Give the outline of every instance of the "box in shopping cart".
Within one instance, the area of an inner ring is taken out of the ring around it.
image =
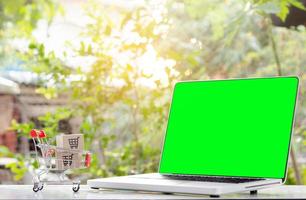
[[[82,156],[81,152],[76,151],[72,151],[66,150],[56,149],[56,165],[57,169],[61,170],[68,169],[72,169],[81,167],[82,164],[81,163]]]
[[[74,150],[83,150],[84,146],[84,141],[83,134],[61,134],[57,136],[56,137],[56,146],[60,148],[62,148]]]

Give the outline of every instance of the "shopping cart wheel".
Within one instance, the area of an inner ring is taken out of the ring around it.
[[[80,188],[80,183],[74,183],[72,189],[74,192],[78,192]]]
[[[34,183],[33,190],[34,192],[38,192],[40,190],[38,186],[40,184],[38,183]]]
[[[44,183],[40,183],[39,191],[40,189],[41,191],[44,187]]]

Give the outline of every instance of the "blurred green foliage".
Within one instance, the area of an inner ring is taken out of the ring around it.
[[[33,39],[32,33],[35,29],[39,20],[46,19],[47,24],[51,24],[54,17],[56,13],[63,13],[63,9],[56,0],[13,0],[15,1],[0,0],[0,65],[3,66],[7,65],[9,63],[14,63],[14,60],[20,51],[12,44],[12,40],[17,40],[21,41],[25,39]]]
[[[77,45],[71,43],[70,48],[79,58],[92,58],[93,62],[88,66],[80,66],[74,69],[67,65],[52,52],[46,52],[44,46],[33,39],[30,34],[39,18],[45,18],[50,25],[58,4],[51,1],[29,1],[21,1],[13,10],[9,1],[0,1],[0,10],[7,10],[0,18],[0,27],[10,24],[29,27],[19,29],[28,34],[29,45],[27,51],[18,54],[29,68],[40,75],[48,77],[36,91],[49,99],[56,98],[62,94],[69,94],[71,103],[66,107],[38,118],[48,134],[52,137],[58,133],[58,123],[60,119],[77,117],[81,118],[80,132],[85,135],[85,148],[93,152],[93,162],[90,168],[82,171],[89,177],[95,177],[141,173],[157,171],[162,140],[167,118],[172,86],[177,80],[230,78],[241,77],[276,76],[280,67],[283,75],[298,75],[301,79],[301,85],[305,84],[306,78],[304,74],[306,63],[306,28],[301,26],[294,30],[273,27],[269,15],[274,13],[284,21],[289,12],[289,5],[304,9],[299,0],[253,0],[249,1],[239,0],[169,0],[159,5],[149,1],[133,9],[113,6],[107,7],[96,1],[90,1],[83,6],[89,21],[80,36],[84,39]],[[301,87],[294,136],[298,141],[305,141],[305,89]],[[24,135],[34,126],[30,123],[20,124],[13,122],[13,128]],[[305,153],[305,144],[294,141],[299,153]],[[288,173],[288,184],[296,183],[291,168]],[[275,55],[277,55],[281,64],[276,63]],[[6,28],[0,28],[2,32],[8,33]],[[23,4],[29,10],[22,11]],[[276,44],[274,49],[271,44],[273,40]],[[7,16],[16,16],[12,20]],[[22,37],[16,34],[12,37]]]
[[[5,66],[9,63],[15,62],[15,58],[20,55],[19,50],[12,44],[12,40],[18,40],[22,41],[24,39],[32,40],[33,38],[32,33],[35,29],[39,20],[45,19],[50,25],[55,14],[56,13],[64,13],[62,8],[55,0],[34,0],[30,1],[26,0],[13,0],[15,1],[0,0],[0,66]],[[13,154],[9,149],[4,146],[0,146],[0,157],[6,157],[15,158],[18,162],[13,162],[5,166],[13,172],[15,181],[20,181],[28,170],[27,163],[37,168],[37,162],[35,165],[35,160],[25,158],[24,155],[18,154]],[[12,123],[13,128],[16,129],[20,136],[24,135],[28,135],[28,131],[34,127],[34,123],[19,124],[14,120]]]
[[[11,162],[7,164],[6,165],[5,167],[11,170],[11,171],[14,175],[14,180],[17,181],[21,180],[25,174],[28,170],[26,165],[25,164],[25,159],[23,155],[19,154],[15,154],[11,152],[8,148],[4,146],[0,146],[0,157],[13,158],[17,159],[16,160],[16,162]]]

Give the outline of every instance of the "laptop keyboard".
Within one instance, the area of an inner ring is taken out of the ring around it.
[[[213,182],[230,183],[242,183],[258,181],[260,180],[264,180],[265,179],[243,178],[223,177],[211,177],[197,176],[193,176],[175,175],[166,175],[167,177],[171,179],[182,180],[198,181],[209,182]]]

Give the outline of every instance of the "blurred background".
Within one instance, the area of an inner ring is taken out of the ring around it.
[[[32,128],[43,128],[51,139],[59,133],[83,133],[85,138],[85,148],[93,153],[92,166],[88,169],[70,171],[68,176],[73,177],[77,176],[85,183],[88,178],[153,172],[157,171],[161,147],[166,124],[172,88],[175,82],[181,80],[200,80],[291,75],[300,76],[300,86],[288,173],[286,184],[306,184],[306,78],[306,21],[305,0],[122,0],[0,0],[0,184],[32,184],[31,172],[38,167],[33,156],[33,144],[28,135]]]

